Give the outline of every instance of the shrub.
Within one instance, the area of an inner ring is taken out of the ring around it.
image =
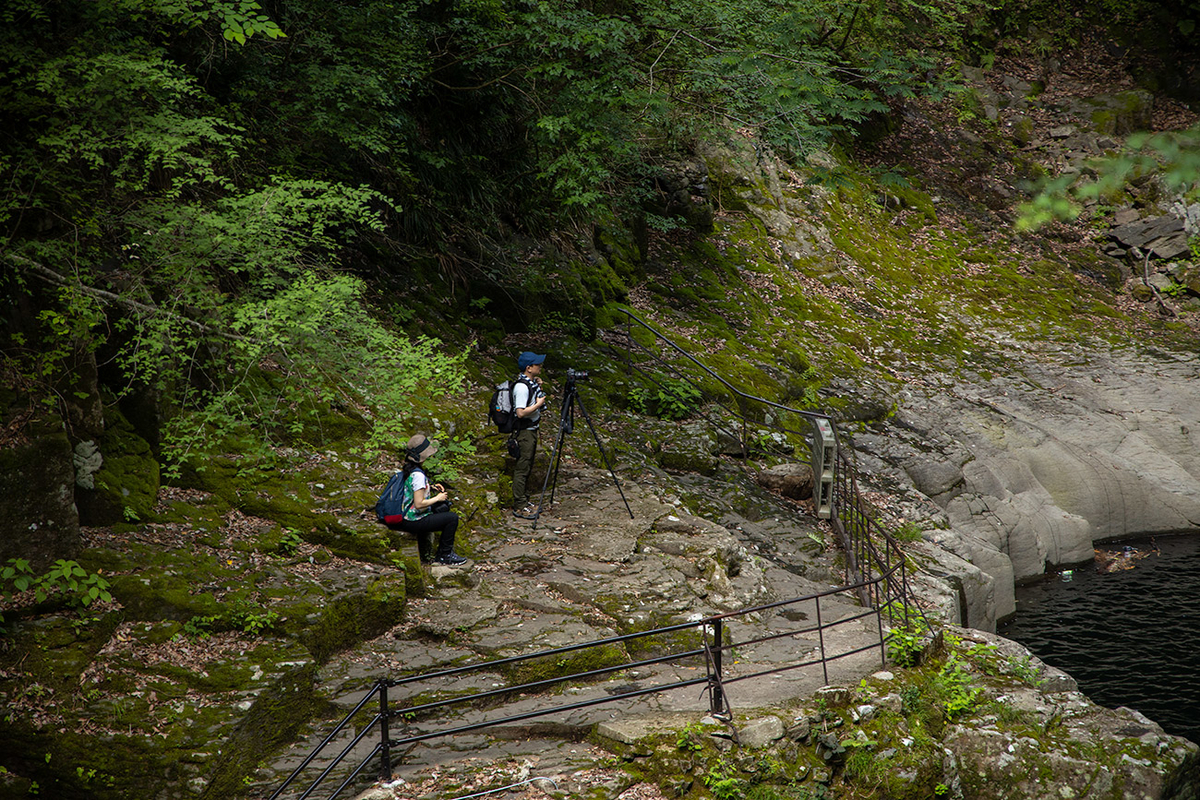
[[[925,646],[925,640],[929,632],[928,626],[922,618],[914,616],[909,618],[904,625],[892,629],[889,633],[887,644],[888,657],[895,665],[903,667],[912,667],[918,665]]]

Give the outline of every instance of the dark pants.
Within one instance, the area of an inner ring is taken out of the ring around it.
[[[427,562],[435,558],[441,558],[453,553],[456,532],[459,522],[458,514],[452,511],[440,513],[432,513],[418,520],[406,520],[396,524],[396,527],[403,531],[414,534],[417,540],[419,557],[422,562]],[[432,533],[436,531],[440,531],[435,557],[432,551]]]
[[[513,499],[513,509],[519,509],[529,500],[527,490],[527,482],[533,466],[538,440],[537,430],[526,429],[518,432],[515,437],[519,447],[519,453],[514,470],[512,483]]]

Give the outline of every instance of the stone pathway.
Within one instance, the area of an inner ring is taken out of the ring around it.
[[[685,513],[644,485],[622,482],[633,519],[607,471],[562,468],[555,503],[535,524],[508,517],[504,531],[471,534],[477,561],[464,571],[433,567],[431,598],[410,598],[405,625],[334,658],[320,671],[321,691],[343,714],[353,708],[377,677],[400,678],[672,625],[726,612],[829,591],[842,583],[833,552],[819,545],[821,524],[782,507],[763,520],[751,521],[726,513],[723,525]],[[827,683],[850,683],[882,667],[878,646],[880,635],[876,618],[869,614],[846,592],[821,598],[820,621],[853,620],[819,634],[814,631],[738,646],[749,641],[815,627],[818,605],[810,600],[727,621],[725,635],[735,646],[724,658],[725,691],[736,720],[757,709],[782,709]],[[410,780],[432,768],[457,770],[465,759],[477,763],[533,756],[541,770],[568,770],[597,758],[592,746],[580,743],[598,724],[611,731],[632,720],[677,726],[699,720],[709,712],[709,697],[702,683],[418,743],[396,760],[395,774]],[[669,683],[706,678],[704,659],[623,669],[593,680],[510,697],[489,709],[454,707],[413,725],[412,731],[438,730],[535,712],[553,706],[598,700]],[[391,689],[388,702],[407,705],[515,685],[524,679],[512,668],[474,672]],[[626,663],[700,646],[693,628],[659,641],[636,639],[608,652]],[[324,722],[269,769],[273,788],[329,732],[333,723]],[[580,670],[596,668],[594,650],[563,654],[556,666]],[[822,646],[830,657],[849,654],[828,663],[828,677],[819,663],[775,674],[753,675],[819,659]],[[369,752],[378,736],[368,735],[356,749],[354,764]],[[353,736],[348,731],[330,751],[336,754]],[[405,734],[405,724],[393,724],[392,739]]]

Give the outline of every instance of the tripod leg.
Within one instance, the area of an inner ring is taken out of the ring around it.
[[[537,510],[534,515],[533,523],[530,529],[535,529],[542,510],[545,506],[547,489],[549,488],[551,503],[557,480],[558,470],[561,463],[561,456],[570,423],[570,411],[574,393],[569,387],[564,395],[563,406],[560,416],[559,427],[550,464],[544,478],[542,491]]]
[[[577,398],[575,399],[585,420],[607,468],[616,486],[631,519],[634,519],[634,515],[624,494],[620,483],[611,464],[607,453],[601,443],[600,439],[587,411],[581,400]]]

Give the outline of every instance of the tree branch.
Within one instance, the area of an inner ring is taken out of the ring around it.
[[[190,326],[202,332],[237,341],[250,341],[245,337],[215,328],[198,321],[164,309],[126,298],[108,291],[73,281],[53,270],[28,258],[9,252],[2,256],[11,263],[36,275],[49,283],[74,289],[109,304],[114,304],[149,315],[164,315],[172,319]]]

